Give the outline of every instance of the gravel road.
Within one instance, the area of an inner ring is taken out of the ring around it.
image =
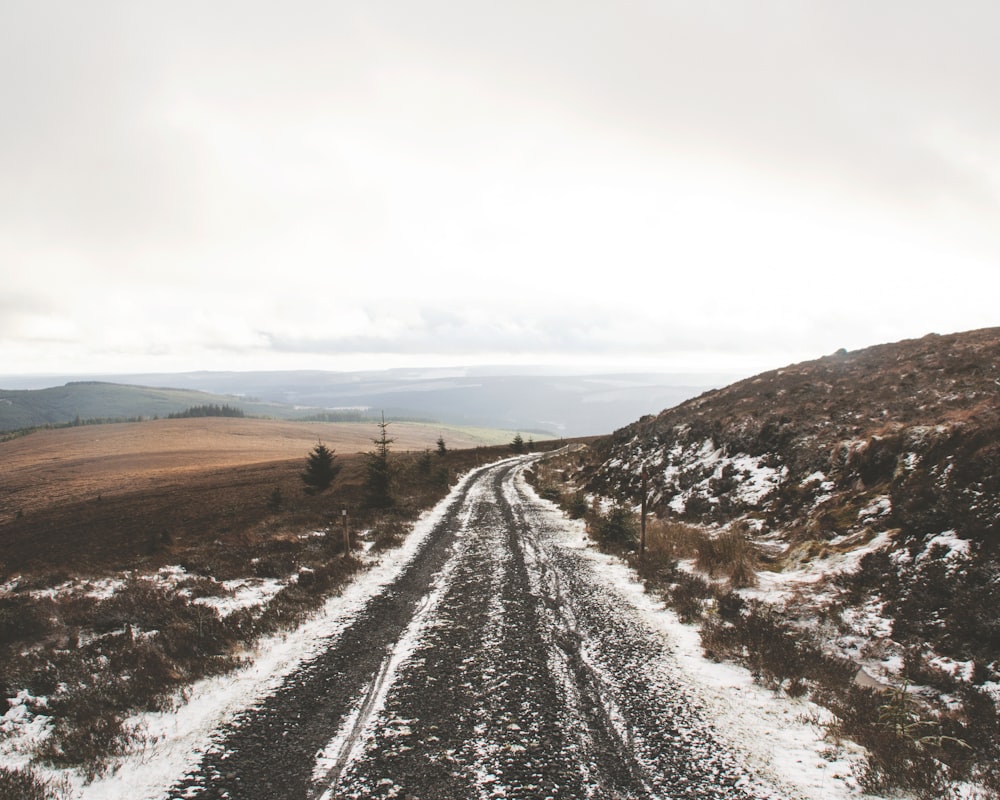
[[[287,678],[282,687],[221,731],[200,766],[172,789],[169,797],[228,798],[235,800],[367,798],[646,798],[742,800],[777,800],[788,796],[748,771],[717,735],[692,689],[684,685],[663,635],[646,626],[629,602],[587,559],[578,530],[565,525],[525,484],[521,473],[534,459],[528,456],[481,468],[461,489],[408,566],[350,622],[322,653]]]

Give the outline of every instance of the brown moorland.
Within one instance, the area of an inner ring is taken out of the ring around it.
[[[415,517],[443,497],[459,476],[478,465],[513,454],[507,432],[399,422],[389,424],[391,491],[373,503],[368,477],[379,429],[374,423],[313,423],[211,417],[43,430],[0,442],[0,697],[18,704],[24,720],[47,717],[51,727],[43,742],[19,742],[17,725],[0,734],[13,736],[4,746],[22,748],[32,763],[80,770],[89,778],[104,771],[115,756],[143,745],[142,732],[129,729],[125,721],[134,711],[172,709],[188,683],[238,667],[259,638],[297,625],[383,551],[400,544]],[[63,794],[33,772],[0,767],[0,800],[30,796],[49,800]],[[301,478],[310,451],[320,441],[335,451],[340,470],[329,490],[310,494]],[[203,603],[234,598],[243,588],[250,596],[224,612]],[[346,552],[342,511],[346,509],[351,550]]]
[[[85,572],[156,566],[156,553],[169,549],[175,558],[186,549],[185,542],[201,545],[206,537],[214,537],[221,547],[263,522],[272,508],[275,489],[282,498],[282,524],[312,524],[359,505],[365,453],[371,450],[378,428],[371,423],[332,423],[213,417],[85,426],[42,430],[0,443],[0,580],[27,571]],[[401,468],[444,438],[449,450],[475,449],[497,444],[503,433],[399,421],[388,428]],[[306,496],[300,477],[307,453],[320,441],[335,451],[343,470],[331,494]]]

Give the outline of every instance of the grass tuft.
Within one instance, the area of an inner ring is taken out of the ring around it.
[[[31,769],[13,769],[0,766],[0,800],[55,800],[60,796],[64,795],[65,789],[41,778]]]

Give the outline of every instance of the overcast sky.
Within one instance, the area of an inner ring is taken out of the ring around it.
[[[837,350],[1000,324],[1000,5],[993,0],[727,0],[510,0],[218,1],[3,0],[0,20],[0,374],[281,368],[348,369],[448,364],[569,363],[628,368],[728,370],[748,374]]]

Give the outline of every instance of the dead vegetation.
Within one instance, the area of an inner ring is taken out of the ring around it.
[[[212,454],[218,429],[205,441],[191,434],[187,450],[174,450],[159,437],[146,438],[147,458],[136,457],[133,475],[114,481],[123,456],[64,447],[48,451],[47,479],[56,500],[45,502],[45,486],[34,486],[5,496],[7,511],[16,503],[20,512],[0,519],[0,693],[28,719],[41,715],[51,720],[50,732],[32,756],[36,762],[97,776],[117,755],[141,745],[145,733],[127,722],[137,711],[170,709],[194,680],[237,668],[260,637],[298,625],[366,563],[359,555],[398,546],[418,513],[436,503],[460,473],[509,453],[507,446],[464,448],[457,436],[439,453],[426,449],[392,453],[393,507],[373,510],[364,503],[365,456],[337,454],[342,468],[329,492],[308,494],[300,477],[314,439],[295,438],[296,458],[255,462],[252,457],[271,455],[290,444],[259,437],[265,430],[283,439],[288,423],[253,427],[258,445]],[[58,797],[60,792],[28,770],[1,769],[0,797]],[[9,478],[22,468],[31,436],[2,444],[18,450],[3,466]],[[342,510],[347,510],[351,552],[345,554]],[[436,442],[441,430],[427,428],[416,441]],[[205,420],[179,420],[175,424],[201,429]],[[227,428],[246,420],[210,420]],[[338,451],[348,449],[332,437],[324,440]],[[368,444],[377,431],[367,425]],[[91,426],[84,433],[100,433],[101,426]]]
[[[863,790],[884,795],[901,789],[920,799],[1000,796],[1000,722],[994,693],[1000,667],[997,660],[995,543],[988,534],[977,540],[956,537],[958,551],[935,543],[934,533],[968,524],[968,536],[981,531],[989,513],[988,494],[976,488],[977,508],[963,508],[949,498],[959,494],[957,472],[964,487],[991,485],[998,473],[983,460],[976,469],[940,470],[956,487],[944,493],[902,496],[922,474],[910,477],[898,467],[908,459],[893,446],[865,446],[841,462],[858,473],[837,484],[822,475],[804,492],[799,474],[770,496],[766,509],[731,504],[720,518],[724,504],[706,495],[706,515],[673,514],[663,499],[646,521],[645,551],[640,554],[635,536],[615,541],[606,530],[638,530],[637,466],[668,447],[651,451],[629,435],[616,435],[622,444],[610,450],[606,440],[593,448],[538,467],[534,480],[540,494],[560,504],[570,516],[584,519],[595,544],[626,559],[651,592],[662,598],[683,621],[698,625],[706,656],[744,665],[760,683],[790,696],[807,696],[833,712],[836,721],[828,727],[831,742],[847,738],[865,746],[868,758],[856,777]],[[854,562],[857,567],[819,584],[830,595],[824,600],[803,588],[779,603],[745,590],[756,585],[759,570],[802,569],[823,558],[841,558],[872,543],[880,527],[891,543]],[[847,620],[864,605],[877,608],[891,629],[860,649],[873,656],[881,645],[905,652],[901,671],[883,681],[857,682],[859,664],[832,645],[831,638],[855,633]],[[966,432],[958,439],[938,430],[933,457],[948,461],[950,444],[974,440],[977,454],[989,451],[990,431]],[[763,463],[780,463],[790,451],[757,452]],[[737,449],[717,430],[711,442],[724,453]],[[731,491],[735,483],[705,481],[712,491]],[[969,674],[958,675],[948,663],[972,664]],[[772,440],[787,447],[794,437],[783,433]],[[886,481],[901,481],[898,492],[890,491]],[[702,481],[710,470],[691,479]]]

